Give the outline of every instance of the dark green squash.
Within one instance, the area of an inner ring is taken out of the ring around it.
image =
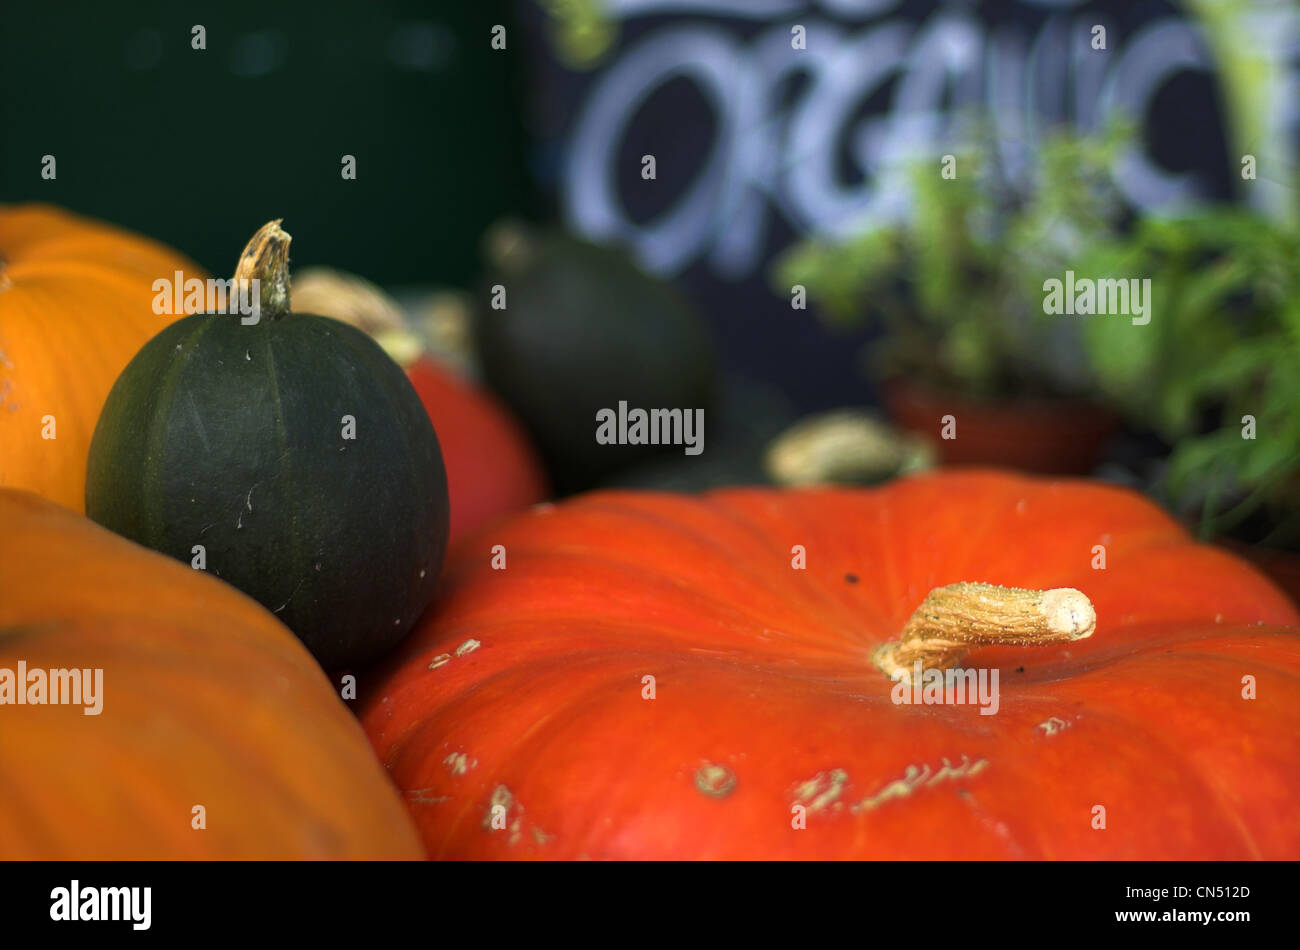
[[[213,573],[258,600],[291,628],[327,669],[372,661],[402,638],[432,598],[445,551],[449,519],[446,481],[439,445],[427,414],[405,374],[367,334],[330,318],[288,312],[287,235],[272,221],[249,243],[235,278],[259,277],[262,303],[257,323],[244,324],[239,313],[193,315],[171,325],[146,344],[120,375],[108,397],[92,440],[87,471],[86,512],[92,519],[127,538]]]
[[[721,373],[718,380],[713,412],[706,422],[705,451],[698,455],[687,455],[679,449],[668,451],[614,474],[602,483],[601,487],[628,488],[685,493],[700,493],[731,486],[757,486],[773,484],[764,466],[764,455],[769,443],[796,420],[795,413],[784,395],[768,384],[731,373]]]
[[[617,409],[620,401],[639,409],[705,409],[706,454],[714,380],[714,365],[706,326],[670,285],[644,274],[623,251],[590,244],[553,231],[536,232],[516,223],[497,226],[488,239],[488,284],[473,327],[474,339],[485,379],[531,431],[558,489],[565,494],[591,487],[609,475],[658,453],[680,453],[680,447],[647,445],[602,445],[596,441],[597,413],[602,409]],[[505,308],[494,308],[494,286],[505,289]]]

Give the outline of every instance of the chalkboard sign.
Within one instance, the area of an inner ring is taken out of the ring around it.
[[[852,338],[835,337],[770,291],[766,271],[772,256],[798,236],[838,237],[909,212],[900,164],[911,155],[943,155],[960,145],[961,118],[977,110],[996,131],[998,160],[1011,180],[1024,173],[1037,142],[1053,129],[1100,130],[1112,116],[1124,116],[1138,127],[1137,143],[1113,168],[1115,181],[1134,210],[1156,214],[1201,201],[1242,199],[1274,211],[1295,168],[1298,16],[1276,4],[1238,5],[1230,14],[1209,3],[1048,0],[947,3],[877,0],[612,0],[603,4],[523,2],[520,19],[531,30],[534,80],[529,114],[536,142],[533,167],[568,227],[595,240],[628,245],[652,271],[679,278],[706,307],[733,368],[779,382],[805,408],[861,401],[865,392]],[[1249,151],[1260,164],[1259,180],[1243,189],[1238,162]],[[645,179],[645,156],[653,156],[655,178]]]

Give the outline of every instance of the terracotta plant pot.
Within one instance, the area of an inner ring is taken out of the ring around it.
[[[1031,399],[982,402],[963,395],[932,390],[904,380],[893,380],[880,387],[887,410],[898,426],[933,440],[941,465],[991,465],[1042,474],[1075,475],[1089,473],[1100,459],[1103,446],[1119,425],[1119,417],[1109,410],[1083,400],[1063,399]],[[941,438],[946,416],[952,416],[955,423],[955,438]]]
[[[1296,605],[1300,607],[1300,555],[1294,552],[1247,543],[1231,538],[1216,538],[1213,543],[1246,560],[1272,580]]]

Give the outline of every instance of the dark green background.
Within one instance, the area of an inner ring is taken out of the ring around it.
[[[191,3],[101,3],[6,3],[0,23],[0,202],[44,200],[144,232],[174,246],[219,276],[230,272],[246,239],[269,218],[282,217],[293,238],[295,267],[329,263],[384,283],[468,284],[475,278],[481,229],[501,213],[532,210],[520,117],[522,40],[512,29],[507,53],[489,46],[492,24],[511,24],[507,4],[494,2],[322,2],[273,5],[245,0]],[[348,182],[340,176],[342,155],[356,155],[358,178]],[[207,28],[207,50],[191,49],[191,26]],[[44,154],[56,156],[57,180],[39,177]],[[274,68],[250,76],[268,57]]]

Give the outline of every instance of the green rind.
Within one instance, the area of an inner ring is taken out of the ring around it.
[[[626,400],[630,409],[710,408],[712,402],[715,366],[705,325],[671,287],[640,272],[624,253],[552,233],[537,236],[524,266],[515,272],[490,274],[489,282],[506,288],[506,309],[481,308],[473,331],[485,378],[533,434],[559,490],[566,493],[589,488],[606,476],[665,449],[659,446],[603,445],[596,443],[597,412]]]
[[[87,473],[86,514],[112,531],[191,564],[198,544],[205,548],[206,569],[258,600],[288,625],[327,669],[365,663],[382,654],[405,635],[432,598],[447,543],[448,506],[445,474],[435,432],[404,372],[363,332],[328,318],[295,314],[246,326],[235,316],[195,315],[177,322],[149,342],[124,370],[109,395],[92,440]],[[356,440],[343,439],[343,415],[356,417]]]

